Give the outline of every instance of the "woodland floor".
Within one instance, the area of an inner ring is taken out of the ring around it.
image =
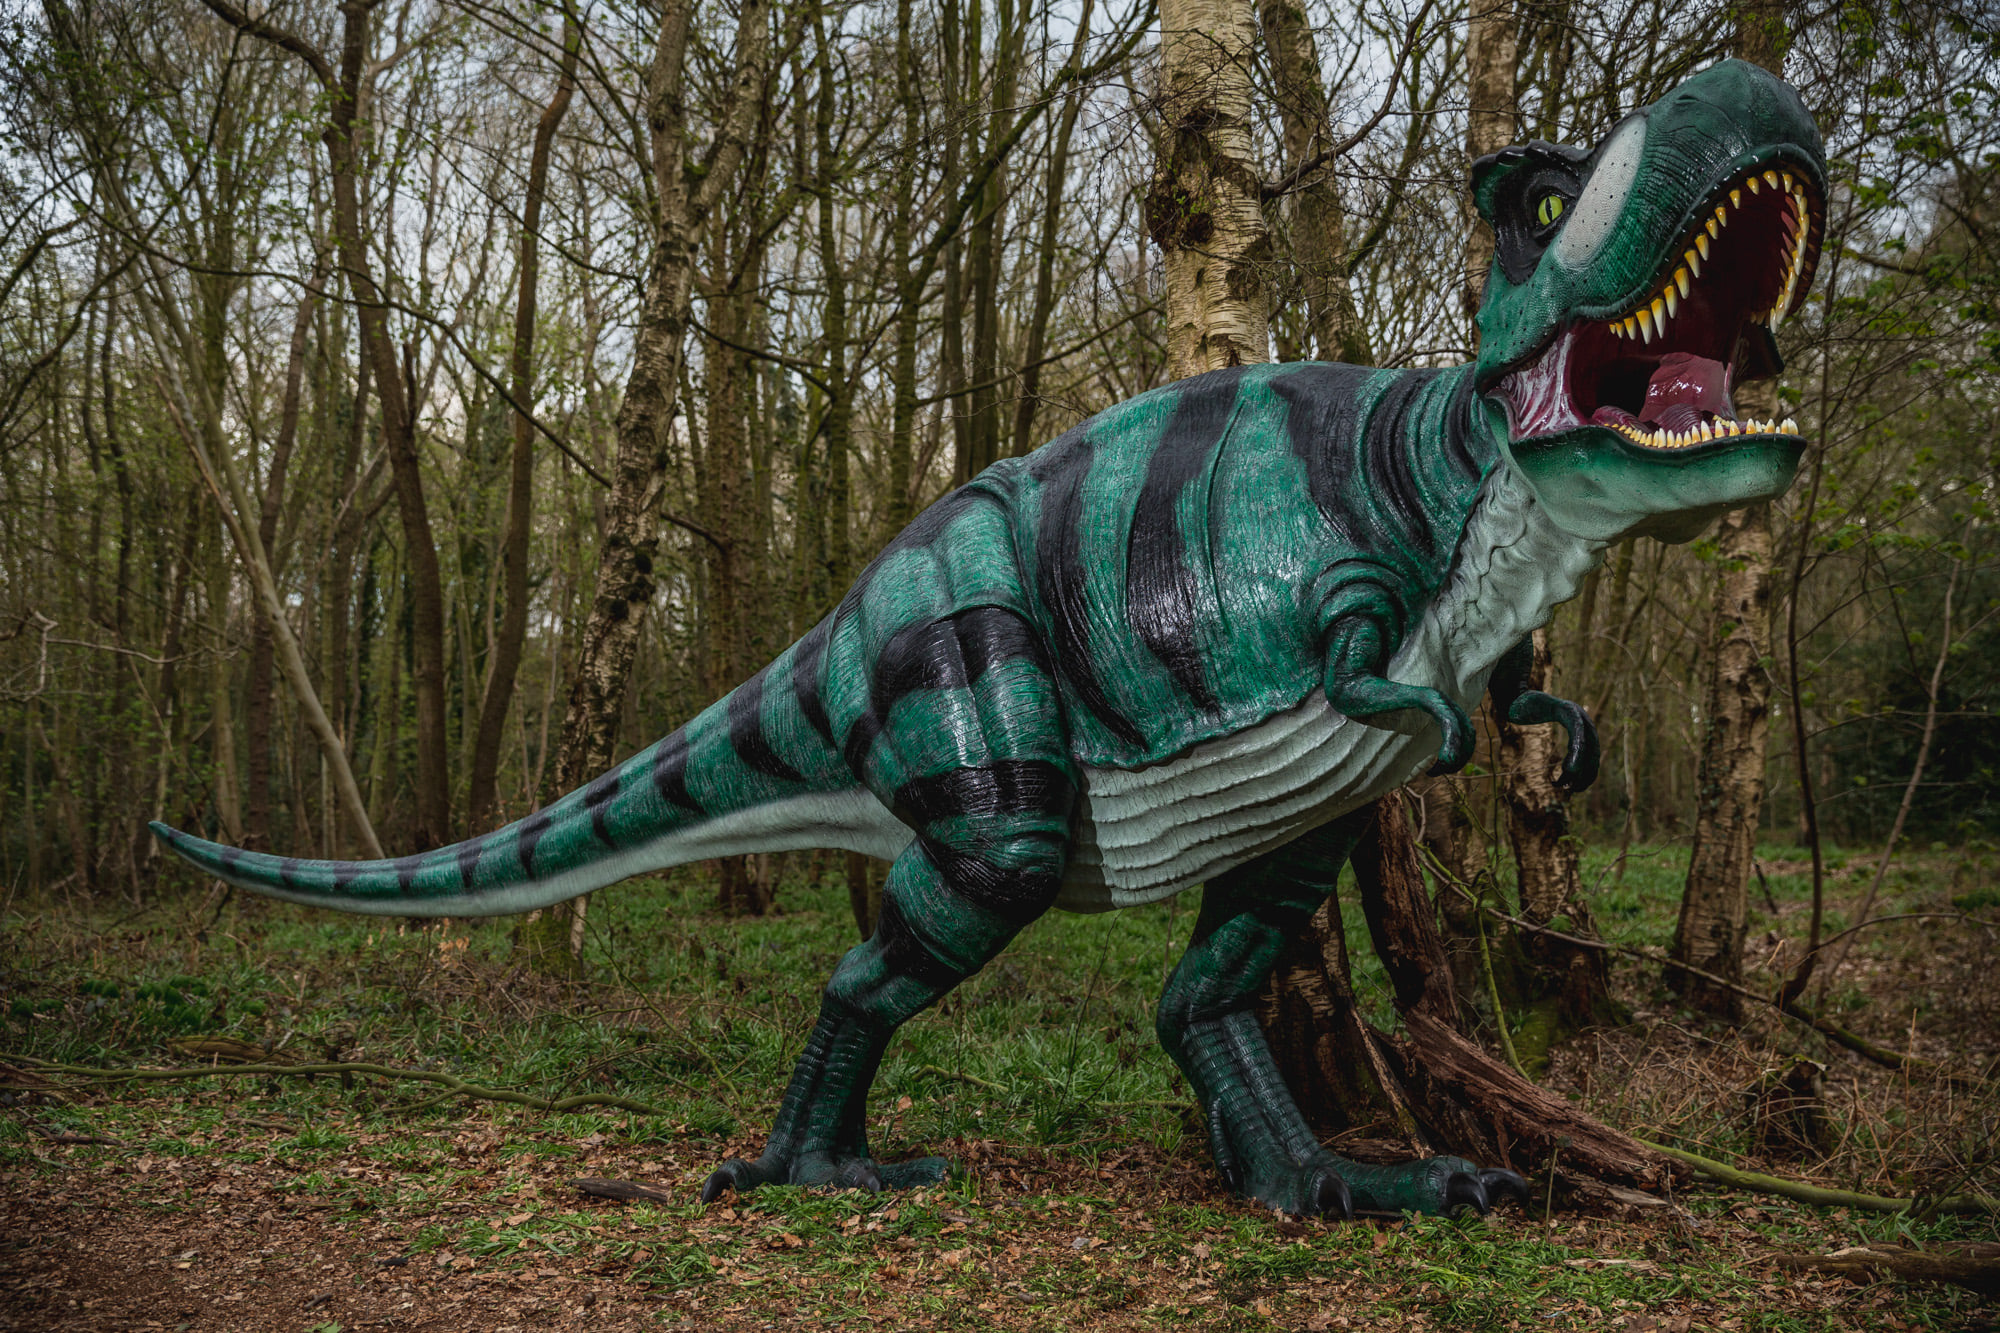
[[[1185,906],[1038,923],[1005,957],[900,1039],[878,1081],[872,1135],[885,1158],[940,1151],[960,1169],[947,1185],[890,1197],[775,1190],[702,1208],[695,1192],[718,1159],[755,1153],[827,970],[853,934],[841,889],[790,883],[774,918],[730,922],[713,915],[711,888],[691,876],[601,894],[593,909],[592,985],[541,983],[509,963],[504,922],[424,930],[185,890],[145,907],[12,902],[0,921],[0,1330],[584,1330],[810,1327],[1076,1329],[2000,1329],[2000,1308],[1968,1291],[1785,1272],[1774,1257],[1884,1240],[1929,1247],[2000,1242],[2000,1218],[1928,1220],[1819,1209],[1701,1186],[1624,1218],[1506,1209],[1486,1219],[1294,1223],[1224,1196],[1191,1111],[1150,1035],[1152,992],[1192,919]],[[1875,1193],[1996,1191],[1994,1099],[1873,1068],[1766,1014],[1734,1032],[1675,1014],[1644,963],[1614,969],[1634,1023],[1563,1047],[1544,1077],[1627,1130],[1759,1170]],[[1937,851],[1894,869],[1879,912],[1935,913],[1867,932],[1825,1005],[1853,1028],[1979,1074],[2000,1060],[1999,897],[1992,865]],[[105,1085],[29,1068],[33,1060],[109,1069],[195,1065],[179,1042],[223,1037],[260,1043],[298,1060],[369,1060],[552,1097],[594,1092],[646,1102],[657,1114],[598,1107],[557,1114],[463,1098],[411,1080],[235,1077]],[[1823,1061],[1833,1149],[1801,1159],[1760,1152],[1744,1090],[1804,1057]],[[1679,889],[1675,852],[1643,849],[1621,880],[1599,866],[1592,906],[1607,936],[1635,946],[1662,943]],[[1754,934],[1760,966],[1784,968],[1783,941],[1803,937],[1800,870],[1773,848]],[[654,1184],[675,1202],[623,1204],[581,1196],[579,1176]],[[1873,866],[1839,860],[1832,901],[1858,899]],[[1385,1006],[1380,972],[1358,957],[1357,984]]]

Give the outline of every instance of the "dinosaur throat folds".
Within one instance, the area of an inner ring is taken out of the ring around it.
[[[1759,165],[1714,193],[1651,283],[1615,318],[1580,318],[1567,325],[1537,358],[1504,376],[1492,390],[1509,411],[1511,437],[1515,442],[1592,425],[1608,428],[1641,448],[1672,450],[1751,435],[1798,433],[1794,421],[1739,421],[1731,396],[1736,383],[1772,375],[1779,369],[1771,332],[1803,294],[1817,259],[1823,208],[1804,179],[1778,165]]]

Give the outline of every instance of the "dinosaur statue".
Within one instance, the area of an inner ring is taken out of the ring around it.
[[[998,954],[1024,926],[1052,908],[1090,912],[1147,903],[1204,883],[1198,926],[1157,1007],[1157,1033],[1206,1113],[1213,1155],[1232,1189],[1283,1212],[1347,1215],[1352,1207],[1439,1212],[1526,1192],[1520,1176],[1447,1156],[1382,1167],[1339,1159],[1314,1140],[1281,1078],[1250,1006],[1284,943],[1331,892],[1370,802],[1428,768],[1459,769],[1474,745],[1467,713],[1485,690],[1514,723],[1564,725],[1568,784],[1587,785],[1598,766],[1595,734],[1583,709],[1524,687],[1527,642],[1612,543],[1634,534],[1686,542],[1723,511],[1784,492],[1804,448],[1793,424],[1736,420],[1731,387],[1779,369],[1771,328],[1803,299],[1817,260],[1826,198],[1822,143],[1794,90],[1752,65],[1724,61],[1620,122],[1593,150],[1531,142],[1476,162],[1472,190],[1497,239],[1473,365],[1400,371],[1305,363],[1231,368],[1154,390],[1093,417],[1027,457],[1002,461],[929,507],[868,566],[834,611],[769,665],[685,726],[554,805],[482,838],[392,861],[336,862],[247,853],[153,824],[168,847],[218,879],[281,899],[352,912],[457,916],[523,913],[646,871],[731,853],[839,846],[893,860],[875,933],[837,965],[762,1156],[722,1163],[702,1197],[778,1183],[884,1189],[939,1179],[941,1159],[878,1164],[866,1140],[865,1100],[892,1033]]]

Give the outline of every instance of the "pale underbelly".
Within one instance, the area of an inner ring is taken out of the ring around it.
[[[1067,871],[1056,906],[1068,911],[1102,911],[1156,901],[1274,849],[1307,831],[1360,806],[1409,780],[1435,759],[1436,733],[1417,715],[1391,715],[1418,723],[1423,735],[1406,735],[1382,726],[1365,724],[1338,713],[1316,690],[1305,701],[1245,730],[1197,746],[1171,760],[1135,770],[1085,768]]]

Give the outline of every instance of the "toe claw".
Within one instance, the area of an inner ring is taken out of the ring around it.
[[[1490,1203],[1497,1203],[1502,1197],[1511,1198],[1524,1209],[1528,1208],[1531,1202],[1528,1184],[1524,1177],[1514,1171],[1497,1168],[1484,1168],[1479,1171],[1478,1176]]]
[[[1336,1217],[1344,1221],[1352,1220],[1353,1210],[1350,1192],[1345,1182],[1338,1174],[1329,1170],[1321,1173],[1312,1184],[1308,1193],[1306,1212],[1310,1216]]]
[[[714,1202],[725,1192],[735,1188],[736,1182],[729,1165],[725,1165],[711,1173],[703,1185],[700,1198],[704,1205]]]
[[[857,1189],[872,1193],[880,1193],[884,1187],[882,1175],[874,1163],[863,1160],[849,1165],[842,1173],[843,1178],[840,1183],[845,1187]]]
[[[1490,1204],[1486,1188],[1479,1175],[1464,1171],[1454,1171],[1447,1178],[1443,1193],[1444,1212],[1448,1215],[1462,1207],[1469,1206],[1482,1215],[1489,1211]]]

